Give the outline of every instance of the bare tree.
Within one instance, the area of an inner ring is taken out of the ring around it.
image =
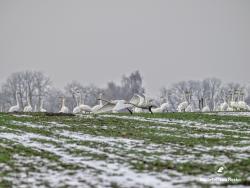
[[[15,95],[17,91],[20,93],[20,104],[21,108],[23,108],[25,104],[26,102],[27,104],[27,98],[28,96],[32,106],[38,96],[38,105],[40,105],[41,100],[41,96],[45,94],[51,84],[50,79],[41,72],[33,71],[23,71],[21,72],[17,72],[10,75],[5,82],[2,87],[2,93],[5,97],[5,106],[10,106],[14,104],[15,104]]]
[[[119,99],[123,99],[128,100],[132,98],[134,94],[142,94],[146,91],[145,90],[143,87],[143,80],[141,75],[139,71],[134,71],[136,72],[133,72],[128,76],[123,75],[122,78],[121,83],[122,84],[118,85],[113,82],[109,82],[107,85],[107,87],[105,90],[105,94],[108,98]]]
[[[44,105],[46,110],[49,112],[59,112],[61,106],[61,102],[60,97],[64,95],[62,91],[58,89],[54,88],[51,88],[47,95],[46,96]],[[66,105],[68,105],[68,100],[66,100]]]
[[[38,101],[37,104],[39,106],[41,105],[41,101],[42,97],[45,97],[49,93],[51,86],[51,81],[49,77],[45,75],[41,72],[34,72],[33,75],[34,89],[36,93]],[[30,93],[32,97],[33,92],[30,92]],[[32,98],[29,99],[32,101]]]

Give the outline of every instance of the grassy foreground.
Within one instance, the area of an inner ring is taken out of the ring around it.
[[[19,115],[0,113],[0,187],[45,187],[190,187],[235,186],[250,185],[250,117],[234,116],[224,116],[193,113],[136,114],[131,116],[127,114],[107,114],[94,117],[88,115],[84,116],[48,116],[38,113]]]

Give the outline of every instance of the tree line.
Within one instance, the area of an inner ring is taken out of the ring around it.
[[[16,104],[16,92],[20,93],[19,97],[20,107],[23,108],[29,100],[34,110],[39,109],[42,99],[44,102],[44,107],[50,112],[58,112],[60,108],[60,101],[59,97],[64,96],[66,100],[66,103],[71,111],[76,105],[76,99],[73,93],[76,88],[82,93],[84,103],[92,106],[98,103],[97,99],[100,93],[102,93],[104,98],[109,100],[114,99],[121,99],[130,100],[135,93],[140,94],[145,94],[145,89],[143,85],[143,77],[139,71],[135,71],[128,75],[123,75],[119,83],[112,82],[108,82],[105,88],[100,88],[94,85],[82,85],[80,82],[74,81],[67,83],[63,89],[59,89],[54,86],[50,78],[41,71],[23,71],[12,73],[1,86],[0,91],[0,111],[7,112],[10,107],[11,106]],[[176,111],[178,105],[184,101],[188,101],[192,104],[194,108],[199,110],[201,108],[200,101],[204,99],[211,110],[215,110],[218,105],[224,101],[228,101],[232,99],[232,95],[237,96],[244,95],[244,99],[249,105],[250,101],[250,88],[239,83],[222,83],[221,79],[213,78],[207,78],[203,80],[195,80],[183,81],[171,84],[170,87],[162,87],[159,91],[159,96],[155,98],[155,102],[159,105],[164,102],[168,102],[170,107],[169,111]]]
[[[98,103],[97,99],[100,93],[102,93],[104,98],[109,100],[114,99],[124,99],[129,100],[133,95],[135,93],[141,94],[144,93],[143,82],[142,77],[139,71],[132,72],[129,76],[123,75],[119,84],[112,81],[107,83],[107,86],[104,88],[100,88],[94,85],[89,85],[83,86],[79,81],[73,81],[67,84],[63,89],[59,89],[55,87],[52,83],[51,79],[41,71],[23,71],[17,72],[11,74],[2,85],[0,91],[0,112],[7,112],[10,107],[16,104],[16,92],[20,93],[18,94],[19,99],[20,107],[22,110],[26,104],[27,105],[29,99],[34,111],[38,110],[42,100],[45,109],[49,112],[58,112],[61,106],[60,97],[64,96],[66,100],[66,104],[71,111],[76,105],[76,99],[74,94],[74,89],[78,89],[81,93],[83,97],[84,103],[92,106]]]

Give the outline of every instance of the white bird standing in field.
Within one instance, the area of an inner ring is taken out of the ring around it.
[[[180,103],[177,108],[177,111],[180,112],[185,112],[185,111],[188,106],[189,105],[187,101],[183,101],[185,102]]]
[[[73,90],[73,94],[75,97],[77,105],[73,110],[74,115],[75,114],[84,113],[91,113],[92,111],[91,107],[87,105],[84,104],[84,100],[82,100],[82,95],[80,91],[76,88]]]
[[[164,99],[162,96],[161,98],[163,99],[163,103],[159,106],[161,107],[156,108],[152,108],[152,111],[155,113],[161,113],[169,110],[170,106],[168,102],[165,101],[168,99]]]
[[[20,107],[18,96],[19,93],[20,95],[20,93],[16,91],[16,95],[15,93],[16,97],[15,95],[16,99],[16,103],[18,103],[14,106],[10,107],[9,112],[19,112],[21,110]]]
[[[240,98],[238,102],[238,110],[243,111],[248,111],[249,110],[249,106],[247,104],[244,100],[244,93],[242,92],[240,92]]]
[[[86,113],[91,113],[92,111],[91,107],[88,105],[84,104],[84,100],[82,100],[82,96],[80,92],[78,90],[77,92],[79,93],[80,99],[80,104],[79,105],[81,112]]]
[[[79,99],[79,96],[77,96],[76,91],[73,90],[73,94],[75,98],[76,102],[76,106],[73,110],[73,114],[77,114],[81,113],[81,110],[79,101],[78,97]]]
[[[192,112],[193,110],[191,103],[190,105],[191,99],[191,92],[185,92],[185,96],[184,94],[185,98],[184,96],[185,101],[179,104],[177,108],[177,111],[180,112]],[[186,95],[188,95],[188,100],[186,99]]]
[[[61,108],[59,112],[60,113],[69,113],[69,110],[67,106],[65,106],[65,97],[59,97],[62,99],[62,103]]]
[[[169,104],[168,103],[164,103],[162,104],[161,105],[161,106],[157,108],[153,108],[151,109],[153,113],[161,113],[167,110],[168,108],[169,110]]]
[[[32,112],[33,108],[32,109],[30,98],[27,92],[27,106],[25,106],[23,111],[26,112]]]
[[[100,98],[99,103],[99,104],[92,107],[92,112],[96,112],[97,111],[103,107],[102,94],[101,92],[99,95],[99,100]]]

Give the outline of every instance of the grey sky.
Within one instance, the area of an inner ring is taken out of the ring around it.
[[[244,0],[181,0],[161,0],[125,0],[121,1],[115,0],[92,0],[86,1],[42,0],[38,1],[28,0],[0,0],[0,80],[3,81],[11,72],[30,69],[43,71],[49,75],[57,86],[61,87],[71,80],[77,80],[84,84],[93,83],[102,87],[108,81],[120,79],[121,75],[139,69],[143,75],[146,87],[152,94],[156,94],[160,87],[177,81],[189,79],[200,79],[214,76],[226,81],[237,81],[245,83],[250,81],[250,0]]]

